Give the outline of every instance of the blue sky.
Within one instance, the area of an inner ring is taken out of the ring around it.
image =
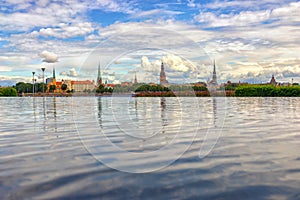
[[[92,79],[96,77],[97,64],[101,61],[101,68],[106,79],[115,83],[122,81],[132,81],[133,73],[137,73],[139,81],[158,81],[157,75],[162,59],[166,64],[166,70],[169,80],[176,82],[206,81],[210,77],[212,60],[216,58],[219,82],[234,81],[263,82],[269,81],[273,73],[278,81],[287,82],[300,82],[300,60],[299,56],[300,48],[300,1],[282,0],[213,0],[195,1],[191,0],[161,1],[134,1],[98,0],[93,2],[80,0],[57,1],[43,0],[2,0],[0,6],[0,85],[10,85],[20,81],[31,82],[31,72],[41,75],[40,67],[46,67],[46,77],[51,77],[52,67],[56,68],[58,78],[69,79]],[[41,77],[37,77],[40,82]]]

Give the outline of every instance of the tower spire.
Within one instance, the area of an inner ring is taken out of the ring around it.
[[[212,80],[210,82],[211,85],[218,85],[217,80],[216,69],[215,60],[214,58],[213,67],[213,73]]]
[[[98,73],[97,80],[97,84],[100,85],[102,84],[102,80],[100,66],[100,62],[99,60],[98,69]]]
[[[214,60],[213,69],[213,73],[216,74],[216,69],[215,62],[215,58]]]
[[[55,73],[55,68],[53,66],[53,79],[55,79],[56,78]]]
[[[135,70],[135,74],[134,83],[136,84],[137,83],[137,79],[136,72]]]
[[[160,83],[161,85],[169,83],[168,82],[166,78],[166,75],[164,69],[164,64],[162,61],[161,66],[160,79]]]

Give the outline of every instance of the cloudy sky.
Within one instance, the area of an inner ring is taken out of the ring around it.
[[[95,79],[97,75],[97,67],[100,62],[103,77],[110,82],[132,81],[136,72],[139,81],[149,81],[158,82],[158,77],[161,61],[165,62],[166,72],[169,82],[182,82],[205,81],[210,77],[214,58],[216,62],[219,82],[234,81],[263,82],[269,81],[273,73],[278,81],[287,82],[300,82],[300,0],[203,0],[199,1],[185,0],[164,1],[160,0],[145,1],[107,0],[86,1],[80,0],[1,0],[0,8],[0,85],[10,85],[20,81],[31,81],[32,71],[36,72],[38,81],[42,81],[41,76],[41,66],[46,68],[45,76],[50,78],[54,66],[57,78],[79,79]]]

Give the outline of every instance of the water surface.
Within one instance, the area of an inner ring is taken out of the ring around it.
[[[136,98],[116,97],[36,98],[25,98],[0,98],[0,199],[74,199],[78,198],[139,199],[299,199],[300,171],[300,98]]]

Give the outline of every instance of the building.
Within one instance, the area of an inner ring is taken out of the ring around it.
[[[46,85],[50,84],[50,82],[51,84],[53,80],[52,76],[51,78],[46,78]]]
[[[58,92],[57,83],[56,81],[55,68],[53,68],[53,74],[52,78],[50,78],[46,79],[47,88],[47,92]]]
[[[95,83],[94,81],[86,80],[84,81],[71,81],[71,89],[75,92],[80,92],[93,91],[95,88]]]
[[[275,85],[277,85],[277,83],[274,77],[274,75],[273,73],[271,80],[270,79],[270,84]]]
[[[47,92],[51,92],[58,93],[70,91],[76,92],[80,92],[93,91],[95,88],[95,82],[93,81],[88,80],[82,81],[76,81],[68,80],[56,81],[56,77],[55,70],[53,67],[53,77],[51,78],[46,79],[47,88]],[[101,74],[99,73],[101,71],[98,71],[98,75],[100,74],[98,77],[97,81],[99,81],[99,83],[102,83]],[[63,87],[61,86],[66,85]]]
[[[217,80],[216,69],[215,61],[214,59],[213,69],[213,73],[212,80],[211,80],[207,83],[211,86],[217,86],[218,84]]]
[[[132,82],[124,81],[126,82],[121,82],[120,86],[124,87],[129,86],[133,85],[132,84]],[[107,85],[107,84],[106,83],[106,85]]]
[[[161,65],[160,80],[160,85],[164,85],[168,84],[168,80],[167,82],[165,71],[164,68],[164,64],[162,61]]]

